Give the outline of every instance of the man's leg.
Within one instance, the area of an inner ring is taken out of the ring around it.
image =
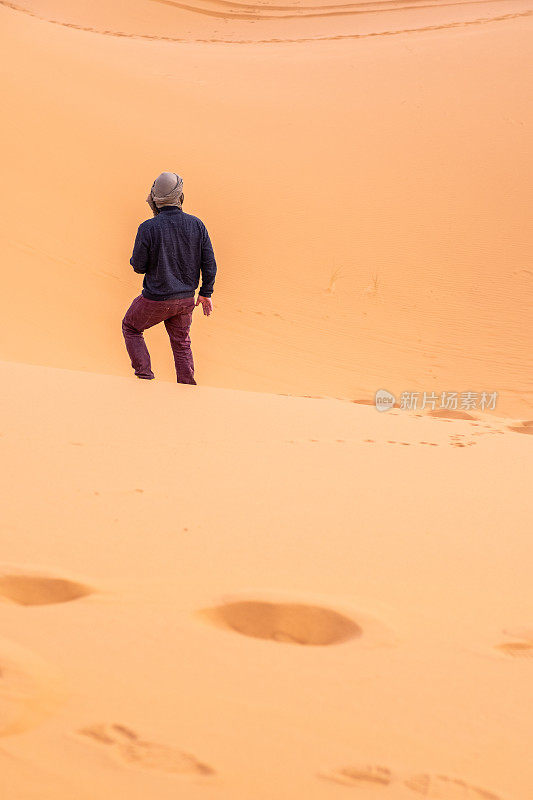
[[[150,356],[143,335],[143,331],[161,321],[168,306],[162,303],[160,308],[155,301],[148,301],[141,295],[135,298],[122,321],[122,329],[126,346],[135,374],[138,378],[151,379],[155,377],[151,369]]]
[[[194,376],[194,365],[189,334],[195,302],[193,298],[182,298],[175,314],[164,321],[169,337],[174,357],[177,379],[178,383],[197,385]]]

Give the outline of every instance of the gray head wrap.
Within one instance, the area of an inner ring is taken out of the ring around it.
[[[175,173],[169,172],[163,172],[154,182],[147,198],[147,201],[155,215],[162,206],[173,206],[181,208],[181,196],[183,192],[183,179]]]

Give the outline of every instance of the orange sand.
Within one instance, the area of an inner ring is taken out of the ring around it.
[[[533,280],[530,253],[531,0],[475,2],[247,3],[216,0],[67,3],[63,0],[0,0],[3,103],[0,236],[5,268],[0,373],[4,493],[0,572],[0,796],[9,800],[197,800],[333,800],[351,796],[368,800],[531,800],[533,793],[531,694],[533,659],[531,568],[533,371],[530,314]],[[144,199],[155,175],[170,168],[185,179],[185,209],[206,221],[219,266],[212,317],[195,312],[192,334],[199,387],[176,386],[168,340],[162,326],[147,333],[157,382],[135,380],[123,344],[119,322],[142,282],[128,264],[136,226],[150,214]],[[380,414],[369,404],[378,387],[394,391],[498,391],[497,409],[489,413],[419,414],[397,409]]]

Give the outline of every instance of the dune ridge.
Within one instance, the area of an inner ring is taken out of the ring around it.
[[[499,0],[463,0],[459,2],[437,3],[395,2],[391,0],[384,9],[384,3],[336,4],[321,7],[312,5],[306,8],[301,6],[250,5],[242,3],[232,3],[227,0],[204,0],[205,5],[180,3],[175,0],[149,0],[184,11],[226,21],[236,20],[257,22],[281,19],[291,20],[314,19],[324,20],[329,17],[350,17],[354,15],[369,15],[403,11],[460,7],[461,12],[467,5],[487,3],[495,4]],[[533,11],[529,9],[493,16],[462,20],[442,22],[438,24],[380,30],[372,30],[360,33],[337,33],[326,35],[301,36],[297,37],[277,36],[270,38],[238,38],[232,33],[225,38],[194,36],[181,37],[162,33],[156,34],[107,29],[42,15],[32,8],[20,5],[9,0],[0,0],[0,5],[52,24],[87,32],[114,37],[178,43],[183,42],[249,44],[290,43],[321,41],[355,40],[379,36],[388,36],[458,28],[531,16]],[[264,14],[265,8],[278,13]]]

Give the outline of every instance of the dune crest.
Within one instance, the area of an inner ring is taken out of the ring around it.
[[[332,1],[326,4],[310,0],[283,4],[266,2],[259,4],[221,0],[130,0],[127,17],[120,2],[99,2],[79,7],[65,4],[62,0],[23,0],[0,0],[0,5],[64,27],[121,38],[146,39],[151,41],[250,44],[356,39],[450,29],[503,21],[531,15],[533,11],[525,6],[522,0],[482,0],[453,0],[438,3],[425,0],[372,0],[350,3]],[[505,9],[506,13],[495,13],[495,9]]]

